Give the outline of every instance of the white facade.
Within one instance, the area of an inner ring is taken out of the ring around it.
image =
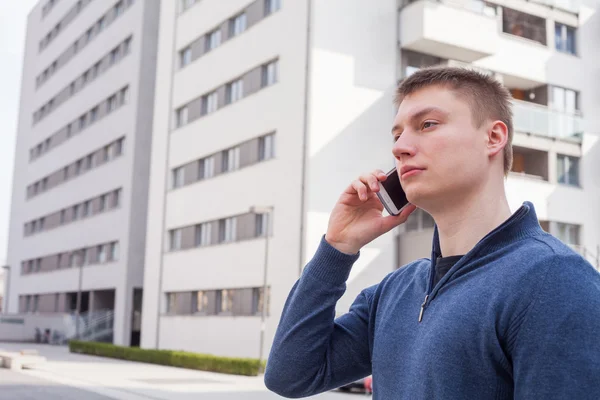
[[[596,178],[599,124],[597,90],[590,85],[599,72],[595,50],[600,43],[593,33],[598,25],[597,5],[563,1],[555,8],[541,2],[498,0],[486,7],[482,2],[417,0],[406,5],[396,0],[368,2],[354,0],[300,1],[207,0],[178,2],[163,1],[161,10],[146,258],[142,347],[174,348],[228,356],[259,357],[262,321],[253,301],[242,290],[256,290],[263,285],[265,239],[254,223],[250,207],[272,207],[266,282],[270,289],[269,311],[266,318],[263,357],[267,355],[287,294],[312,255],[326,230],[329,213],[342,190],[361,172],[394,167],[389,131],[395,112],[392,102],[396,82],[417,65],[412,65],[411,56],[453,65],[468,63],[491,72],[523,100],[515,101],[517,169],[506,181],[512,210],[528,199],[535,204],[543,227],[568,240],[576,238],[579,250],[592,262],[600,239],[599,184]],[[404,263],[429,255],[432,230],[428,222],[415,220],[409,226],[391,232],[365,247],[350,276],[347,292],[338,303],[338,313],[345,312],[358,293]],[[235,101],[230,103],[231,82],[244,81],[243,91],[252,84],[251,69],[277,58],[277,82],[241,98],[235,83]],[[523,38],[519,27],[503,21],[505,7],[542,18],[541,30],[531,33],[536,40]],[[275,131],[275,157],[269,161],[245,163],[250,141]],[[576,29],[576,56],[556,50],[555,21]],[[552,96],[555,86],[578,92],[578,110],[555,111],[559,102]],[[579,158],[579,185],[560,183],[568,179],[557,168],[568,162],[563,156]],[[230,170],[233,157],[244,165],[226,173],[205,173],[205,163]],[[562,137],[580,132],[580,126],[585,132],[580,139],[566,140]],[[280,9],[269,15],[263,8],[274,4]],[[243,155],[231,156],[237,146]],[[231,20],[232,28],[227,32],[226,21]],[[566,4],[579,12],[561,8]]]
[[[43,0],[29,13],[16,150],[8,254],[10,297],[7,312],[75,312],[77,293],[81,291],[81,312],[107,308],[115,310],[114,343],[129,345],[132,336],[131,317],[134,308],[133,291],[142,289],[148,180],[159,4],[140,0],[91,1],[61,0],[50,7]]]

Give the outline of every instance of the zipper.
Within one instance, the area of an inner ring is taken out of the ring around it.
[[[424,302],[422,303],[419,315],[419,324],[422,320],[422,319],[424,312],[427,301],[429,297],[428,293],[425,297]]]

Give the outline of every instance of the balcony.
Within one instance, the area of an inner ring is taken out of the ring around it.
[[[497,21],[494,8],[486,6],[483,1],[475,0],[410,0],[399,12],[399,40],[402,48],[428,54],[447,59],[451,58],[466,62],[472,62],[494,54],[496,50],[499,37]]]
[[[530,0],[533,2],[542,4],[546,5],[550,7],[562,9],[566,11],[574,13],[578,13],[580,9],[581,5],[581,0]]]
[[[569,114],[551,110],[546,107],[523,101],[513,100],[513,114],[514,130],[518,132],[544,136],[559,139],[572,140],[581,143],[583,130],[583,122],[581,116],[574,114]]]

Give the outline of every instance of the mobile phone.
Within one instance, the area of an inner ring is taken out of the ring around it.
[[[409,203],[405,193],[400,183],[397,169],[395,167],[386,174],[387,178],[384,182],[379,181],[379,192],[377,192],[377,196],[389,214],[394,215],[398,215]]]

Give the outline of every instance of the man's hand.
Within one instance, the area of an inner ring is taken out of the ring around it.
[[[376,194],[379,190],[379,181],[384,181],[388,178],[383,171],[377,170],[373,172],[362,175],[349,186],[345,190],[334,207],[330,216],[327,232],[325,238],[328,243],[339,251],[348,254],[356,254],[366,244],[397,226],[405,222],[410,214],[415,210],[416,206],[409,204],[398,216],[383,216],[382,213],[384,208]]]

